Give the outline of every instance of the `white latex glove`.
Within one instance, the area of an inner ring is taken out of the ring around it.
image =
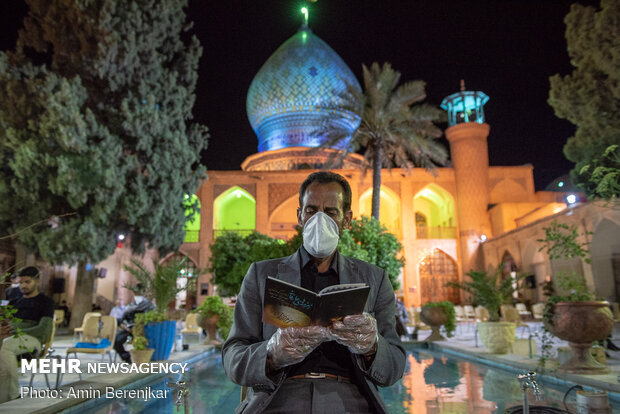
[[[271,361],[272,367],[277,370],[286,366],[300,362],[314,350],[319,345],[324,341],[328,339],[329,333],[326,327],[320,326],[310,326],[306,327],[290,327],[283,329],[277,329],[276,333],[270,338],[267,344],[267,354]]]

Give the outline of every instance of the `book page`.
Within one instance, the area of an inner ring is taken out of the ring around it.
[[[318,301],[318,296],[313,292],[303,288],[275,278],[268,277],[266,281],[264,297],[263,322],[282,328],[294,326],[299,327],[307,326],[312,324],[312,319],[315,308]]]
[[[339,284],[326,287],[319,292],[318,295],[322,295],[330,292],[337,291],[346,290],[365,287],[367,285],[363,283],[356,283],[354,284]]]

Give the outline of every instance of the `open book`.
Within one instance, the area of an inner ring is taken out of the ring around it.
[[[317,294],[309,290],[272,277],[268,277],[265,285],[263,318],[263,322],[282,328],[294,326],[322,325],[329,326],[333,321],[341,319],[345,316],[355,314],[361,314],[364,309],[370,289],[367,285],[362,283],[333,285],[325,288]]]

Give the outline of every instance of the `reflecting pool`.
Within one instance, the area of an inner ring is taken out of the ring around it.
[[[453,356],[412,347],[408,347],[406,371],[401,381],[391,387],[379,389],[390,413],[424,414],[457,413],[502,413],[506,407],[518,404],[523,400],[516,373],[494,368],[457,358]],[[193,365],[189,377],[191,390],[189,400],[192,413],[232,413],[239,402],[240,396],[240,387],[230,382],[223,372],[220,353],[216,352],[208,355],[205,359]],[[174,402],[174,393],[170,391],[170,397],[163,399],[152,399],[148,401],[137,399],[93,400],[63,412],[68,413],[85,412],[99,414],[143,413],[153,414],[177,412]],[[544,393],[543,399],[546,404],[560,408],[564,408],[561,402],[568,387],[559,387],[539,381]],[[153,390],[168,389],[163,379],[154,382],[137,385],[131,388],[139,389],[149,387]],[[574,404],[574,392],[567,399],[569,404]],[[619,407],[614,407],[614,413],[620,412]],[[529,403],[534,404],[532,397]],[[170,378],[175,381],[179,378]]]

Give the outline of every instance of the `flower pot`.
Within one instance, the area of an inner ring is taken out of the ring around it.
[[[219,319],[219,315],[216,314],[209,317],[202,317],[200,323],[202,328],[207,332],[208,338],[204,342],[205,344],[214,345],[221,345],[221,342],[216,339],[217,323]]]
[[[147,349],[139,350],[135,350],[133,349],[129,351],[130,353],[132,362],[136,364],[137,365],[150,362],[152,357],[155,350],[152,348],[145,348]]]
[[[172,350],[174,344],[176,325],[176,321],[162,321],[164,322],[148,323],[145,327],[145,337],[147,338],[149,346],[155,349],[152,359],[155,361],[168,359]]]
[[[440,331],[440,327],[447,322],[448,316],[444,309],[441,307],[422,307],[420,314],[420,318],[422,322],[431,327],[432,332],[430,336],[424,340],[425,342],[436,341],[443,341],[447,339],[441,335]]]
[[[515,338],[515,334],[516,324],[512,322],[479,322],[477,326],[480,339],[482,343],[490,354],[505,354],[509,353],[514,342]]]
[[[560,366],[559,370],[570,373],[587,374],[609,374],[609,369],[595,360],[591,354],[590,349],[593,342],[606,339],[613,329],[614,321],[608,303],[603,301],[590,301],[588,302],[562,302],[556,303],[553,318],[553,326],[547,326],[548,330],[554,335],[561,339],[568,341],[571,348],[572,357]]]

